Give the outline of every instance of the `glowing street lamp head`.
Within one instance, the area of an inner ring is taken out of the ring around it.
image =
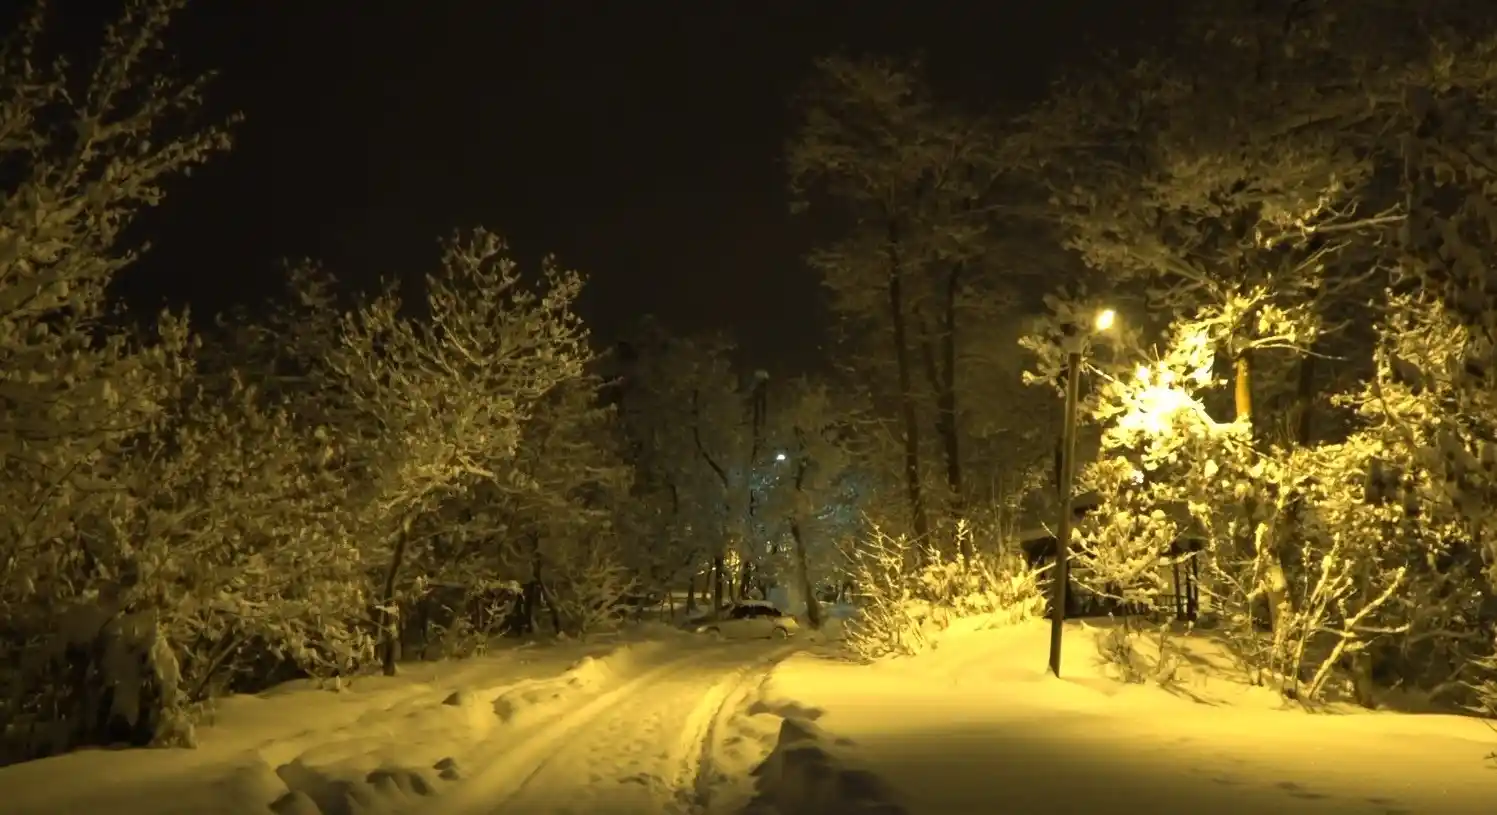
[[[787,457],[785,453],[780,452],[775,454],[775,459],[777,462],[781,462],[785,461]]]
[[[1099,331],[1107,331],[1113,326],[1116,316],[1115,311],[1111,309],[1104,309],[1098,313],[1095,319],[1095,328]]]

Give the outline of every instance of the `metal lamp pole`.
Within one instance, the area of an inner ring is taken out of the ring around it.
[[[1052,575],[1052,621],[1049,658],[1049,668],[1056,677],[1060,675],[1063,634],[1067,603],[1069,547],[1072,532],[1073,512],[1074,455],[1081,355],[1079,351],[1073,350],[1067,355],[1067,376],[1061,450],[1060,485],[1060,516],[1057,528],[1055,559]]]
[[[1069,584],[1069,553],[1073,522],[1073,502],[1077,421],[1077,408],[1084,336],[1067,337],[1067,375],[1061,449],[1060,484],[1060,517],[1057,526],[1055,561],[1052,576],[1052,621],[1049,658],[1049,668],[1055,677],[1060,678],[1063,635]],[[1111,309],[1098,313],[1095,323],[1096,330],[1104,331],[1110,328],[1116,316]]]

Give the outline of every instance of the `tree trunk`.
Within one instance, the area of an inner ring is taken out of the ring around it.
[[[1289,590],[1289,581],[1278,548],[1278,535],[1271,524],[1255,533],[1253,545],[1256,556],[1263,569],[1261,588],[1269,606],[1270,622],[1276,643],[1283,642],[1288,635],[1286,626],[1294,610]],[[1236,419],[1254,425],[1252,389],[1252,360],[1250,352],[1245,349],[1238,352],[1234,365],[1234,395]]]
[[[965,509],[958,426],[956,383],[956,305],[962,268],[959,264],[953,266],[947,276],[943,309],[943,323],[940,335],[941,356],[940,381],[937,393],[937,432],[941,437],[945,459],[951,513],[953,520],[963,517]],[[971,538],[962,537],[959,541],[962,556],[970,562],[973,555]]]
[[[712,613],[714,617],[720,612],[723,604],[723,585],[725,578],[725,560],[723,555],[719,554],[714,556],[712,566]]]
[[[739,590],[740,600],[747,593],[756,560],[761,555],[759,551],[758,528],[756,523],[759,504],[759,492],[756,488],[755,473],[763,454],[764,429],[767,413],[768,377],[761,371],[755,373],[755,382],[750,395],[750,410],[751,442],[746,468],[747,476],[744,486],[747,491],[748,524],[740,548],[741,566],[739,578]]]
[[[553,631],[558,635],[565,633],[563,629],[563,622],[560,617],[559,610],[550,592],[547,588],[543,580],[537,577],[536,584],[538,588],[538,598],[545,603],[553,624]]]
[[[795,578],[805,599],[807,620],[813,629],[819,629],[822,625],[822,616],[819,602],[809,575],[807,552],[800,523],[796,518],[792,517],[790,527],[795,546],[794,560]]]
[[[954,327],[954,315],[948,313],[943,316],[939,357],[925,319],[920,317],[917,321],[920,327],[919,346],[927,380],[936,398],[937,411],[934,424],[944,460],[947,486],[947,522],[953,523],[963,515],[962,483],[953,386],[954,344],[951,331]],[[972,556],[970,540],[959,540],[961,554],[970,561]],[[954,307],[954,302],[946,305]]]
[[[523,613],[521,620],[520,633],[532,636],[538,631],[538,616],[542,602],[543,587],[541,582],[543,567],[540,552],[538,536],[531,533],[528,537],[531,548],[530,558],[531,576],[525,583],[522,590]]]
[[[798,509],[804,505],[802,498],[810,465],[804,431],[798,427],[795,432],[798,442],[794,486],[797,500],[790,514],[790,528],[794,545],[794,576],[805,603],[807,619],[813,629],[819,629],[822,624],[821,610],[809,572],[807,551]]]
[[[1315,400],[1316,357],[1312,353],[1308,353],[1300,359],[1297,381],[1294,409],[1294,442],[1300,446],[1308,446],[1313,436],[1313,415]]]
[[[706,449],[700,434],[700,395],[698,391],[692,391],[693,441],[698,454],[709,467],[717,478],[723,494],[725,517],[731,513],[730,480],[725,470]],[[726,578],[724,549],[728,538],[726,526],[721,531],[717,554],[714,555],[712,571],[713,575],[712,592],[713,605],[712,614],[716,615],[722,607],[723,583]]]
[[[1235,416],[1238,421],[1247,421],[1250,425],[1254,423],[1252,389],[1252,365],[1251,352],[1247,350],[1240,350],[1234,361],[1234,390]]]
[[[745,599],[754,571],[751,561],[745,557],[742,560],[738,581],[738,599]]]
[[[399,643],[396,629],[398,616],[392,611],[394,605],[398,576],[407,552],[410,525],[407,520],[402,525],[396,540],[391,562],[386,574],[382,595],[380,622],[382,634],[382,668],[385,676],[395,676],[399,654]]]
[[[690,574],[688,577],[688,590],[686,600],[686,611],[688,615],[695,610],[697,604],[696,589],[696,574]]]
[[[904,431],[904,474],[914,533],[922,545],[927,544],[929,529],[920,478],[919,446],[919,429],[911,375],[903,287],[903,269],[899,249],[899,237],[896,224],[891,217],[888,227],[889,287],[888,294],[899,389],[900,410]]]

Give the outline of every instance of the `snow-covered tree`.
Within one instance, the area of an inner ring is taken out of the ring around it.
[[[501,550],[510,572],[519,574],[527,590],[523,610],[531,627],[540,602],[549,603],[558,632],[582,634],[613,612],[619,600],[632,589],[643,572],[636,541],[629,539],[616,521],[626,511],[632,472],[625,462],[614,410],[598,401],[602,383],[592,375],[556,388],[538,407],[527,424],[508,478],[479,490],[474,497],[481,501],[492,495],[495,503],[479,511],[501,518],[505,531]]]
[[[1373,672],[1450,690],[1462,654],[1480,628],[1473,625],[1482,594],[1472,550],[1477,501],[1449,488],[1441,461],[1452,391],[1436,389],[1430,379],[1410,389],[1398,370],[1455,371],[1461,334],[1459,324],[1448,319],[1443,332],[1434,331],[1439,304],[1394,298],[1376,377],[1364,389],[1338,398],[1359,411],[1365,424],[1343,440],[1312,445],[1265,445],[1243,420],[1215,421],[1210,393],[1229,383],[1217,375],[1210,326],[1180,321],[1157,358],[1127,374],[1103,375],[1091,417],[1104,427],[1100,459],[1082,472],[1082,483],[1100,494],[1103,503],[1078,528],[1076,581],[1093,593],[1132,607],[1168,612],[1169,568],[1194,559],[1202,577],[1203,611],[1215,626],[1231,634],[1240,654],[1263,678],[1304,699],[1320,695],[1343,666],[1349,666],[1360,697],[1371,704]],[[1264,610],[1274,623],[1268,639],[1256,633]],[[1479,415],[1481,406],[1471,403],[1461,415]]]
[[[1497,120],[1497,37],[1443,20],[1403,99],[1397,127],[1401,185],[1409,216],[1395,247],[1396,273],[1379,346],[1378,373],[1356,401],[1372,430],[1385,430],[1380,439],[1392,453],[1378,471],[1377,489],[1391,504],[1412,503],[1431,532],[1443,535],[1424,566],[1409,564],[1420,576],[1435,579],[1436,592],[1419,599],[1444,623],[1421,632],[1445,647],[1470,637],[1484,638],[1488,654],[1497,649],[1497,615],[1489,602],[1473,610],[1470,584],[1442,590],[1438,585],[1485,566],[1493,578],[1497,554],[1491,510],[1497,454],[1497,416],[1492,399],[1497,367],[1497,300],[1492,286],[1493,190],[1497,181],[1484,132]],[[1447,649],[1434,661],[1462,669],[1475,666],[1462,650]],[[1497,709],[1487,677],[1487,709]]]
[[[787,156],[793,191],[802,204],[837,211],[855,226],[839,239],[815,250],[809,259],[831,296],[842,334],[855,358],[849,365],[878,406],[892,406],[910,528],[922,539],[931,531],[924,471],[923,424],[931,421],[944,471],[943,491],[958,515],[963,497],[959,423],[958,323],[983,252],[990,219],[982,197],[993,181],[984,123],[940,110],[916,65],[832,57],[821,60],[802,100],[802,120]]]
[[[401,571],[419,558],[424,539],[412,532],[421,519],[478,485],[520,478],[513,464],[528,424],[548,395],[584,376],[591,355],[586,331],[571,308],[582,284],[580,276],[547,261],[538,284],[528,284],[500,238],[481,229],[445,242],[440,272],[427,276],[424,302],[414,315],[394,285],[340,317],[332,344],[317,361],[322,379],[318,384],[331,425],[345,445],[362,527],[371,542],[370,563],[382,571],[378,599],[386,640],[383,656],[387,673],[395,669],[394,617],[402,592],[413,586]]]
[[[9,649],[57,636],[82,649],[104,646],[96,626],[58,632],[59,615],[76,605],[97,609],[113,625],[124,611],[107,596],[127,584],[137,564],[115,546],[116,512],[131,505],[134,470],[125,466],[141,436],[160,426],[180,387],[188,338],[183,321],[164,314],[151,335],[123,332],[108,310],[107,288],[139,251],[124,239],[138,212],[163,200],[163,186],[229,145],[225,128],[194,124],[206,79],[177,80],[158,71],[166,28],[182,0],[135,0],[106,29],[93,65],[71,66],[48,51],[48,4],[36,3],[20,13],[0,52],[0,258],[0,450],[0,612],[10,629],[5,665],[21,664]],[[76,732],[60,735],[50,746],[98,737],[97,729],[111,714],[95,705],[70,712]],[[21,714],[40,689],[32,677],[6,673],[6,719]],[[57,693],[100,693],[106,681],[93,674]],[[129,647],[146,647],[159,633],[148,623]],[[139,689],[117,675],[121,694]]]
[[[642,326],[624,373],[623,416],[637,468],[637,484],[653,498],[647,509],[660,526],[651,545],[668,566],[695,576],[703,562],[710,564],[710,591],[714,604],[721,605],[724,588],[732,592],[731,560],[743,565],[743,545],[750,527],[749,457],[753,446],[751,398],[731,360],[732,345],[718,337],[687,338],[670,336],[657,325]]]
[[[857,496],[851,483],[854,461],[846,449],[844,437],[848,426],[828,385],[805,377],[766,385],[766,450],[754,467],[759,473],[756,483],[762,495],[759,503],[760,533],[772,547],[772,555],[786,567],[781,571],[797,612],[802,605],[813,627],[820,627],[822,620],[818,595],[825,584],[847,578],[840,554],[841,546],[861,529]]]
[[[1232,365],[1231,417],[1250,424],[1262,468],[1250,493],[1257,507],[1278,508],[1239,527],[1235,548],[1263,555],[1260,584],[1248,593],[1265,595],[1277,640],[1293,639],[1298,592],[1290,586],[1301,543],[1317,535],[1295,525],[1315,519],[1280,503],[1285,494],[1304,502],[1303,470],[1329,466],[1356,468],[1356,448],[1296,450],[1338,435],[1310,433],[1310,410],[1332,404],[1317,384],[1328,379],[1317,363],[1334,351],[1348,361],[1330,363],[1360,374],[1370,372],[1373,310],[1366,305],[1386,283],[1397,261],[1388,250],[1411,202],[1386,183],[1402,142],[1405,89],[1439,72],[1438,51],[1404,38],[1397,16],[1413,9],[1395,2],[1346,15],[1324,6],[1230,3],[1185,21],[1182,48],[1062,86],[1018,131],[1009,152],[1031,155],[1073,247],[1113,285],[1145,289],[1154,310],[1174,315],[1174,330],[1206,339],[1213,355]]]

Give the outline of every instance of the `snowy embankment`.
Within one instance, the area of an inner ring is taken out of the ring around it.
[[[422,809],[487,763],[496,745],[506,744],[510,731],[520,734],[664,658],[682,636],[663,627],[647,626],[623,638],[506,649],[466,661],[405,664],[400,677],[359,677],[334,692],[307,682],[290,683],[259,695],[222,700],[200,731],[200,747],[194,750],[91,750],[0,769],[0,811],[8,815],[55,815],[68,812],[111,812],[120,815],[280,814],[284,815],[371,814]]]
[[[770,751],[757,768],[757,797],[747,811],[758,815],[818,813],[908,813],[912,815],[964,815],[975,812],[1084,812],[1132,810],[1160,813],[1420,813],[1458,815],[1497,812],[1497,732],[1486,722],[1468,717],[1353,711],[1344,707],[1312,714],[1233,677],[1230,659],[1210,640],[1187,640],[1173,683],[1124,684],[1098,656],[1099,629],[1075,624],[1069,629],[1062,680],[1047,675],[1048,623],[1039,622],[986,631],[973,624],[942,635],[931,653],[864,666],[805,653],[780,664],[762,688],[757,708],[761,734],[778,729]]]

